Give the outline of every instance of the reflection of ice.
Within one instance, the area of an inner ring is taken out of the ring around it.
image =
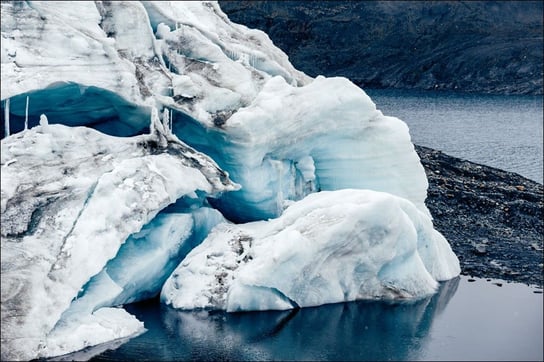
[[[443,283],[438,293],[429,298],[413,302],[397,303],[371,302],[360,302],[344,303],[279,312],[226,313],[201,311],[197,312],[182,312],[162,307],[161,316],[165,329],[171,334],[191,345],[191,356],[178,355],[181,351],[174,352],[177,358],[210,358],[247,360],[252,359],[310,359],[355,360],[412,359],[417,357],[428,336],[434,317],[441,313],[455,293],[459,282],[459,278]],[[204,354],[195,357],[195,352]]]
[[[47,359],[47,361],[87,361],[96,356],[101,354],[108,350],[115,350],[136,336],[131,336],[126,338],[121,338],[116,340],[90,347],[84,349],[73,353],[68,354]]]
[[[434,313],[438,315],[443,312],[446,307],[448,303],[455,294],[457,290],[459,285],[460,277],[456,277],[456,278],[449,280],[440,284],[440,291],[431,299],[435,305],[434,309]]]
[[[279,312],[247,313],[248,319],[244,319],[241,326],[231,319],[231,315],[221,312],[180,312],[168,307],[164,307],[161,316],[166,330],[171,334],[182,340],[188,340],[193,354],[196,352],[200,355],[195,359],[218,360],[272,360],[274,355],[257,345],[249,344],[252,335],[263,330],[263,324],[274,326],[281,323],[282,317],[290,312]],[[247,334],[243,332],[243,328],[248,328]],[[251,318],[252,314],[256,318]]]

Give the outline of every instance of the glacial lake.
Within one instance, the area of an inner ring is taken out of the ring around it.
[[[386,90],[364,89],[384,115],[399,117],[409,125],[412,141],[416,144],[440,150],[449,155],[493,167],[516,173],[543,184],[543,96],[509,95],[481,95],[447,92],[399,90]]]
[[[129,305],[124,307],[145,323],[146,332],[119,346],[113,344],[70,355],[68,359],[85,359],[95,355],[91,361],[152,360],[156,361],[207,360],[476,360],[543,360],[543,289],[494,280],[476,279],[462,276],[442,284],[438,293],[429,298],[413,302],[392,303],[373,301],[342,303],[288,311],[233,313],[198,311],[177,311],[161,305],[157,300]]]

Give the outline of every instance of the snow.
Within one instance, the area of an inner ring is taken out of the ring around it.
[[[425,204],[427,180],[404,121],[383,115],[365,92],[343,77],[313,79],[296,70],[265,33],[230,22],[215,2],[49,2],[2,2],[1,93],[4,117],[1,162],[2,360],[54,357],[105,342],[122,341],[144,331],[142,324],[117,306],[161,294],[163,301],[177,308],[213,308],[231,311],[293,308],[367,298],[419,298],[434,292],[438,281],[457,276],[460,266],[447,241],[435,230]]]
[[[164,151],[153,153],[150,145],[156,142],[157,134],[128,138],[120,138],[107,136],[91,129],[80,127],[73,128],[49,124],[47,134],[38,126],[2,140],[1,164],[2,220],[2,329],[11,331],[8,338],[3,339],[3,345],[13,354],[11,358],[31,359],[37,356],[39,345],[55,348],[46,338],[87,281],[102,270],[108,261],[115,257],[129,236],[138,232],[163,209],[185,195],[194,196],[196,191],[212,196],[219,191],[236,189],[211,160],[180,143],[170,140]],[[168,239],[161,240],[155,251],[160,261],[169,253]],[[127,268],[127,274],[142,272],[142,267]],[[139,281],[145,287],[147,281]],[[157,275],[157,269],[150,268]],[[90,306],[96,308],[98,303]]]
[[[453,278],[460,273],[458,260],[445,240],[434,230],[427,215],[417,209],[410,201],[385,193],[367,190],[343,189],[345,190],[316,192],[293,204],[277,219],[236,225],[223,223],[216,227],[204,241],[189,254],[166,282],[161,293],[161,301],[175,308],[184,309],[206,308],[211,309],[223,309],[229,311],[280,310],[364,299],[422,298],[437,291],[437,281]],[[438,258],[442,263],[432,263]],[[421,254],[420,249],[428,250]]]

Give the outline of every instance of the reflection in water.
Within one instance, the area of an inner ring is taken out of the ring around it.
[[[85,349],[72,353],[60,356],[44,359],[46,361],[87,361],[93,357],[102,353],[109,350],[114,350],[118,348],[122,345],[126,343],[135,336],[123,338],[113,341],[104,343],[94,346],[85,348]],[[35,361],[39,361],[43,359],[39,359]]]
[[[94,360],[135,360],[139,359],[166,360],[326,360],[398,360],[415,359],[428,336],[433,320],[437,314],[441,313],[457,290],[459,278],[441,284],[439,292],[429,298],[417,301],[394,303],[372,301],[344,303],[287,311],[234,313],[199,311],[179,311],[154,303],[140,303],[127,306],[127,310],[144,322],[148,332],[130,341],[114,351],[107,351]]]

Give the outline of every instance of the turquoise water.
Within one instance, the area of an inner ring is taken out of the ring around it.
[[[375,301],[344,303],[280,312],[258,312],[229,314],[222,312],[181,312],[160,305],[157,301],[130,305],[125,308],[143,321],[148,331],[120,346],[109,346],[118,349],[105,351],[94,357],[93,361],[147,360],[176,360],[543,360],[543,303],[542,290],[521,284],[471,279],[463,276],[442,284],[439,292],[430,298],[415,302],[389,303]],[[84,355],[88,358],[97,351],[89,350]]]
[[[543,183],[543,96],[495,95],[479,95],[445,92],[436,92],[397,90],[382,90],[364,89],[385,115],[398,117],[407,123],[414,143],[440,150],[447,154],[474,162],[518,173],[539,183]]]

